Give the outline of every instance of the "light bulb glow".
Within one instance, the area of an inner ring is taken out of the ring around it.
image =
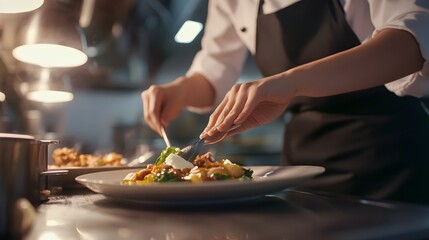
[[[18,60],[27,63],[37,65],[48,68],[53,67],[74,67],[82,65],[86,63],[88,59],[87,55],[81,51],[77,49],[65,46],[53,44],[28,44],[19,46],[12,51],[13,56]]]
[[[6,95],[2,92],[0,90],[0,102],[1,102],[5,101],[6,97]]]
[[[37,102],[48,103],[54,103],[67,102],[72,101],[74,97],[72,93],[68,92],[60,91],[46,90],[42,90],[44,91],[34,91],[30,92],[26,95],[29,100]]]

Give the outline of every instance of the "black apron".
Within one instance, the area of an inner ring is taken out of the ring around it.
[[[325,167],[326,171],[323,175],[304,183],[303,187],[346,194],[350,194],[374,198],[429,203],[429,120],[418,99],[413,97],[399,97],[387,90],[384,86],[327,97],[298,97],[292,101],[288,108],[293,117],[285,129],[284,155],[286,165],[316,165]],[[255,60],[264,76],[269,76],[318,59],[352,48],[361,43],[347,23],[343,7],[338,0],[303,0],[271,14],[263,15],[260,7],[257,25],[257,36]]]

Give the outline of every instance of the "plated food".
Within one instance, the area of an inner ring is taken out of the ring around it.
[[[106,167],[125,166],[126,162],[121,154],[112,152],[105,154],[96,155],[90,154],[85,154],[77,152],[75,149],[71,148],[64,147],[55,149],[52,153],[52,157],[55,167],[61,168],[80,167]]]
[[[196,157],[193,161],[187,161],[180,156],[180,149],[178,148],[169,147],[162,152],[155,164],[149,164],[147,167],[136,172],[129,172],[122,181],[123,184],[147,184],[154,183],[177,182],[183,182],[198,183],[212,181],[218,181],[235,179],[238,180],[252,180],[253,171],[251,169],[245,168],[226,159],[216,161],[210,152]]]
[[[136,204],[145,204],[159,206],[196,206],[231,203],[236,203],[261,199],[267,194],[272,194],[297,185],[311,178],[324,172],[324,168],[317,166],[248,166],[253,172],[253,179],[248,181],[233,180],[215,181],[205,182],[196,184],[184,182],[174,183],[161,183],[139,184],[134,183],[124,185],[123,180],[132,170],[127,169],[123,170],[104,171],[100,172],[86,174],[76,177],[76,181],[94,192],[99,193],[112,200],[127,203]]]

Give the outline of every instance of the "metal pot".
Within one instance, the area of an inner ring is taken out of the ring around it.
[[[33,136],[16,134],[0,133],[0,236],[6,234],[11,227],[10,223],[13,216],[13,207],[18,199],[27,199],[36,207],[42,200],[46,200],[47,196],[41,193],[47,188],[47,175],[65,174],[68,171],[47,171],[48,151],[48,145],[58,143],[58,140],[36,140]]]

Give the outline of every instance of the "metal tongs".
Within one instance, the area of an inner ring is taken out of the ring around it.
[[[180,150],[180,156],[185,159],[189,161],[190,161],[195,158],[198,153],[199,150],[203,144],[205,140],[206,139],[199,139],[194,143]],[[161,127],[161,134],[164,141],[167,147],[171,147],[171,144],[169,139],[164,128],[165,127]]]
[[[163,139],[166,144],[167,147],[171,147],[171,145],[168,137],[167,136],[166,132],[164,128],[165,127],[161,127],[161,132]]]
[[[185,159],[189,161],[192,161],[199,154],[201,147],[205,144],[203,143],[210,144],[214,144],[221,141],[226,137],[227,133],[240,127],[242,125],[232,125],[231,128],[224,132],[219,134],[223,135],[215,141],[211,141],[210,139],[204,138],[198,140],[194,143],[182,149],[181,148],[181,152],[180,156]],[[214,136],[209,137],[214,139]],[[214,135],[217,136],[219,135]]]

